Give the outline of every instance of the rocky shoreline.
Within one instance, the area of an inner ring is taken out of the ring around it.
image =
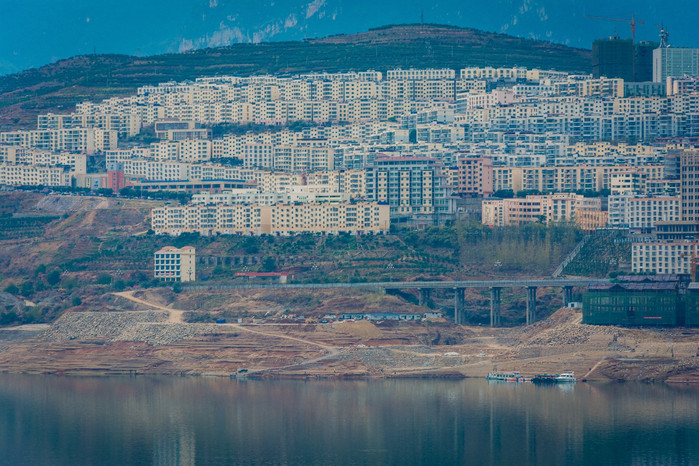
[[[252,379],[456,378],[483,377],[491,370],[516,370],[529,375],[574,370],[579,379],[590,381],[630,381],[684,383],[699,383],[698,331],[687,329],[625,329],[580,324],[580,314],[565,308],[533,326],[511,328],[461,327],[445,323],[421,324],[403,323],[386,327],[366,321],[319,324],[230,324],[186,323],[173,318],[172,311],[165,308],[157,310],[112,312],[70,312],[50,325],[0,329],[0,372],[37,373],[72,375],[148,374],[235,377],[239,375]],[[455,345],[425,343],[443,340],[446,334]]]

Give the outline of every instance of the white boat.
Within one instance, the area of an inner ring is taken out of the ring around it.
[[[490,372],[485,379],[489,380],[507,382],[519,382],[524,381],[524,377],[522,377],[518,371],[497,371],[493,372]]]
[[[566,371],[564,372],[563,372],[555,378],[556,383],[573,383],[577,382],[577,379],[576,379],[573,371]]]

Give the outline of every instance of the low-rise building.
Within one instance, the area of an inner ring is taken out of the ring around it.
[[[675,275],[660,275],[656,276],[619,276],[619,283],[601,283],[590,285],[588,290],[583,296],[583,323],[595,325],[662,326],[673,326],[685,324],[684,314],[683,310],[684,306],[681,291],[686,288],[686,283]]]

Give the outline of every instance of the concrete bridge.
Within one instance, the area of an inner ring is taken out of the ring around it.
[[[378,291],[414,289],[418,290],[419,304],[425,306],[433,289],[452,289],[454,293],[454,321],[458,324],[466,324],[465,307],[465,288],[485,288],[490,289],[490,325],[495,327],[501,325],[501,289],[506,288],[524,288],[526,292],[526,325],[536,322],[536,297],[537,289],[541,287],[556,287],[562,289],[564,304],[572,302],[573,287],[586,287],[592,284],[610,282],[604,279],[528,279],[524,280],[491,280],[469,281],[427,281],[393,282],[345,283],[292,284],[270,283],[250,283],[230,285],[192,286],[184,286],[183,289],[202,290],[261,289],[271,288],[276,289],[340,289],[344,288],[365,289]]]

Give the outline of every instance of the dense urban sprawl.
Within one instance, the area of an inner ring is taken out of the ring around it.
[[[639,233],[632,246],[634,272],[688,273],[695,264],[697,224],[696,174],[699,166],[699,77],[685,74],[673,76],[668,69],[658,71],[655,82],[633,83],[620,79],[523,68],[463,68],[323,73],[292,76],[204,77],[195,81],[140,87],[136,95],[79,104],[73,114],[40,114],[36,130],[0,132],[0,186],[67,186],[143,193],[173,191],[193,194],[188,205],[168,205],[152,210],[152,228],[158,235],[198,232],[202,234],[291,235],[302,232],[332,233],[385,233],[394,224],[417,226],[444,224],[464,215],[463,199],[481,199],[481,221],[489,226],[518,225],[529,222],[575,222],[581,229],[624,228]]]

